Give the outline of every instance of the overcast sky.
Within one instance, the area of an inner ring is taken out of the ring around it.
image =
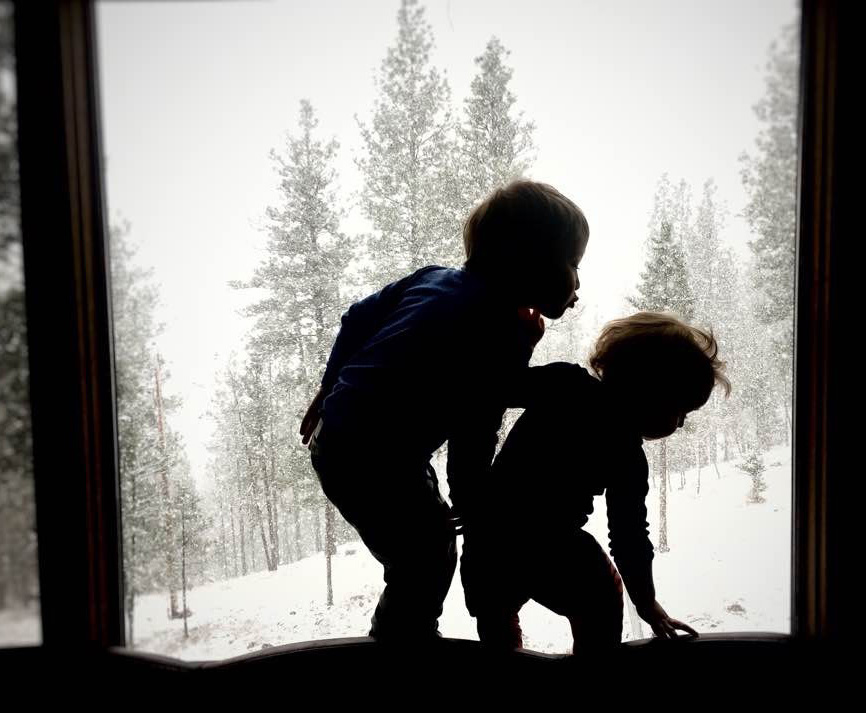
[[[397,0],[295,0],[291,2],[114,2],[98,4],[99,54],[108,204],[111,218],[128,220],[141,265],[154,267],[162,298],[159,316],[167,328],[158,346],[173,373],[169,389],[185,401],[173,424],[184,436],[195,474],[201,479],[211,424],[204,418],[216,374],[232,351],[241,349],[248,322],[236,314],[246,297],[228,287],[228,281],[247,278],[264,254],[263,210],[278,201],[270,148],[281,148],[296,124],[300,99],[308,98],[317,110],[322,137],[336,136],[341,143],[340,183],[347,206],[360,181],[353,162],[361,144],[354,115],[368,119],[374,97],[373,77],[396,34]],[[623,297],[632,292],[644,259],[643,247],[655,186],[662,173],[689,181],[698,200],[704,180],[712,176],[731,215],[722,238],[744,256],[749,233],[739,214],[745,202],[737,158],[752,147],[759,127],[751,107],[762,96],[768,47],[798,12],[792,0],[620,1],[534,0],[530,4],[497,0],[431,0],[425,3],[436,41],[432,62],[447,72],[456,109],[461,106],[476,68],[473,62],[493,34],[512,52],[513,90],[526,117],[536,123],[537,158],[530,176],[553,184],[582,206],[593,233],[581,270],[582,302],[604,320],[624,312]]]

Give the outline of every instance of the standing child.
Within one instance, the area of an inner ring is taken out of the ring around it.
[[[477,618],[478,635],[483,642],[508,649],[523,646],[518,612],[530,598],[570,620],[575,648],[618,644],[621,640],[623,597],[621,576],[639,614],[660,638],[675,638],[677,629],[696,636],[694,629],[668,615],[657,600],[652,573],[653,548],[648,536],[645,501],[648,490],[648,468],[641,441],[665,438],[682,426],[688,413],[704,405],[716,383],[730,392],[713,336],[666,314],[643,312],[605,325],[589,362],[598,379],[576,364],[556,363],[526,370],[516,402],[526,406],[490,470],[486,501],[465,524],[461,569],[468,611]],[[593,496],[606,496],[611,551],[619,573],[595,539],[582,529],[593,509]]]
[[[437,621],[456,566],[455,541],[452,512],[440,495],[430,456],[448,441],[447,473],[453,505],[460,514],[470,513],[479,499],[475,482],[490,466],[505,405],[504,392],[527,364],[543,323],[520,318],[528,308],[555,319],[576,302],[577,268],[588,242],[588,227],[582,212],[558,191],[542,183],[519,181],[495,191],[469,216],[464,228],[465,268],[425,267],[357,303],[346,311],[318,393],[301,424],[303,442],[310,441],[312,461],[325,493],[384,567],[385,588],[374,614],[370,634],[381,640],[429,639],[438,633]]]

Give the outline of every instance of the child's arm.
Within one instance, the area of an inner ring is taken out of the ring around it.
[[[650,625],[655,635],[659,638],[674,639],[678,638],[677,630],[684,631],[690,635],[695,637],[699,636],[698,632],[686,624],[669,616],[657,601],[654,600],[650,606],[642,611],[640,608],[637,609],[639,616]]]
[[[472,511],[487,486],[485,475],[492,462],[506,405],[516,406],[525,392],[534,389],[537,385],[533,379],[527,378],[528,364],[535,347],[545,333],[545,323],[541,313],[529,308],[518,308],[515,323],[508,323],[502,334],[485,336],[472,326],[463,344],[470,352],[481,353],[488,351],[489,362],[481,364],[484,373],[471,380],[472,398],[467,391],[463,393],[471,407],[455,414],[455,425],[449,437],[447,471],[451,499],[457,514],[462,516]],[[506,335],[504,344],[495,345]]]
[[[369,339],[381,328],[388,316],[394,310],[408,283],[418,272],[386,286],[379,291],[351,305],[341,318],[341,326],[330,354],[322,381],[322,391],[327,395],[336,382],[339,372],[349,359],[360,350]]]
[[[449,438],[446,470],[449,487],[450,498],[457,516],[464,517],[474,512],[479,500],[484,497],[484,489],[489,486],[485,477],[493,459],[504,410],[492,407],[483,410],[479,409],[454,415],[460,420]]]
[[[417,273],[413,274],[386,286],[381,290],[351,305],[341,318],[341,326],[330,354],[320,388],[309,405],[302,419],[299,432],[305,445],[309,442],[320,418],[323,401],[330,392],[336,382],[339,372],[349,359],[361,349],[365,342],[376,333],[396,306],[409,280]]]
[[[694,636],[698,635],[696,631],[684,623],[669,616],[657,601],[652,571],[653,548],[650,540],[645,499],[648,492],[648,467],[642,448],[633,463],[627,464],[616,481],[606,489],[606,497],[611,550],[627,590],[635,606],[639,616],[651,626],[655,635],[660,638],[677,638],[676,630],[684,631]]]

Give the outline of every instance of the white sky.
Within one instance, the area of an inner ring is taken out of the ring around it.
[[[247,297],[227,287],[228,280],[248,278],[264,254],[263,210],[277,202],[276,177],[268,151],[283,148],[285,132],[295,130],[300,99],[310,99],[318,113],[322,138],[335,135],[341,141],[340,180],[347,203],[360,182],[352,161],[361,146],[354,115],[368,119],[374,97],[373,77],[396,34],[397,0],[296,0],[292,2],[99,3],[98,16],[104,151],[110,216],[129,219],[141,264],[154,267],[162,298],[159,316],[167,327],[159,345],[172,373],[169,389],[185,401],[173,424],[184,436],[195,476],[202,477],[211,425],[205,417],[215,376],[232,350],[241,350],[248,323],[235,312]],[[581,271],[581,301],[604,320],[624,312],[623,297],[632,291],[644,259],[643,244],[656,183],[663,172],[689,181],[698,200],[705,178],[713,177],[731,214],[723,239],[744,255],[749,229],[738,215],[745,202],[737,157],[752,146],[759,127],[750,108],[762,96],[768,46],[797,14],[793,0],[621,1],[534,0],[526,4],[501,0],[430,0],[425,3],[436,41],[433,62],[448,73],[456,109],[460,107],[487,39],[496,34],[511,52],[512,88],[526,117],[535,122],[538,157],[530,176],[557,186],[587,213],[592,235]]]

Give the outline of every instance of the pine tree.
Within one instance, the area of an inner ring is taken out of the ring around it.
[[[487,44],[484,53],[474,60],[479,70],[471,82],[471,95],[464,100],[464,121],[458,126],[460,179],[464,196],[464,212],[494,189],[524,176],[532,162],[534,149],[533,139],[534,123],[523,120],[522,112],[514,115],[516,98],[508,86],[514,71],[504,63],[510,53],[497,38],[493,36]]]
[[[158,486],[154,474],[158,458],[155,413],[152,405],[154,353],[154,340],[162,330],[155,318],[158,295],[152,281],[152,272],[135,264],[136,251],[129,239],[129,225],[123,225],[112,230],[110,236],[111,278],[114,329],[120,486],[123,535],[123,562],[127,640],[133,646],[135,638],[135,597],[153,585],[151,562],[157,557],[158,544],[155,536],[159,510]]]
[[[169,617],[183,616],[177,597],[181,586],[176,539],[178,515],[174,498],[175,471],[186,459],[182,442],[169,422],[180,401],[167,392],[168,371],[154,344],[163,328],[155,319],[159,296],[153,281],[152,271],[137,264],[136,250],[129,238],[129,225],[123,225],[110,230],[110,248],[120,477],[127,642],[134,644],[135,598],[158,587],[169,591]]]
[[[276,568],[279,558],[280,492],[289,488],[296,494],[309,488],[309,457],[307,451],[277,441],[274,434],[281,432],[297,433],[297,423],[277,423],[279,407],[296,419],[316,392],[346,300],[341,288],[347,281],[347,269],[354,254],[348,237],[339,230],[344,213],[339,207],[334,164],[339,146],[335,140],[324,142],[315,136],[318,121],[310,101],[301,101],[297,136],[288,135],[285,153],[270,152],[279,172],[281,205],[268,208],[269,230],[268,255],[249,281],[235,283],[235,287],[265,289],[266,296],[249,307],[245,314],[255,318],[250,344],[251,357],[246,373],[243,393],[252,401],[243,439],[255,438],[255,443],[243,446],[257,459],[261,482],[254,491],[262,494],[261,505],[251,499],[253,516],[267,525],[260,527],[268,568]],[[335,548],[333,505],[326,501],[328,592],[330,587],[330,554]],[[293,393],[294,405],[274,403],[276,391]],[[310,503],[309,498],[292,498],[294,507]]]
[[[692,317],[694,309],[694,299],[688,280],[683,247],[673,239],[673,225],[669,222],[662,222],[657,233],[651,236],[648,245],[648,256],[644,270],[641,274],[641,280],[637,287],[637,296],[629,299],[630,304],[637,309],[655,311],[670,311],[687,320]]]
[[[753,286],[760,296],[754,307],[758,321],[770,328],[776,380],[780,380],[786,412],[790,413],[793,348],[797,165],[797,121],[799,57],[799,34],[797,24],[785,28],[779,41],[772,44],[766,73],[766,93],[753,108],[762,127],[756,139],[755,153],[741,155],[741,177],[749,198],[743,213],[756,237],[749,244],[754,257]]]
[[[25,605],[38,595],[33,470],[32,461],[26,314],[21,253],[19,186],[17,144],[16,103],[14,93],[14,36],[11,5],[5,3],[0,9],[0,607]]]
[[[671,190],[667,177],[663,175],[656,194],[647,243],[647,259],[634,297],[629,298],[630,304],[637,309],[653,311],[670,311],[687,320],[692,319],[694,312],[694,298],[689,282],[683,243],[687,236],[690,218],[689,195],[686,185],[683,181],[675,191]],[[667,439],[662,439],[658,444],[659,491],[660,495],[659,552],[669,552],[667,534],[668,446]],[[675,237],[675,230],[680,237]]]
[[[15,287],[0,293],[0,608],[25,605],[38,590],[29,393],[29,374],[27,358],[25,305],[23,288]]]
[[[18,165],[16,108],[14,91],[15,54],[14,49],[14,30],[11,5],[5,3],[0,9],[0,285],[6,281],[20,281],[21,270],[20,255],[20,211]]]
[[[747,502],[752,503],[762,503],[766,501],[762,494],[766,489],[766,483],[763,477],[766,468],[759,450],[755,448],[751,448],[747,453],[742,463],[738,465],[738,469],[750,476],[751,480],[751,487],[747,498]]]
[[[211,544],[208,533],[211,524],[205,510],[203,501],[190,474],[189,464],[184,457],[178,464],[174,478],[175,484],[173,510],[178,513],[179,527],[179,540],[175,545],[179,553],[181,590],[182,595],[181,610],[184,623],[184,638],[188,637],[188,618],[193,614],[188,605],[188,592],[195,584],[204,580]]]
[[[726,365],[726,373],[732,384],[732,396],[726,399],[714,388],[708,407],[711,411],[713,424],[709,442],[710,456],[718,480],[721,476],[717,463],[719,442],[721,438],[722,456],[725,461],[732,457],[732,446],[737,440],[736,432],[742,426],[743,414],[748,407],[743,401],[740,395],[742,380],[748,369],[745,359],[745,350],[748,339],[750,318],[743,297],[743,278],[731,249],[723,248],[720,253],[716,268],[715,282],[718,292],[715,308],[718,315],[718,321],[712,325],[719,348],[719,354]]]
[[[723,250],[720,237],[725,225],[725,209],[718,204],[716,197],[717,188],[712,178],[704,182],[702,199],[697,209],[692,227],[685,237],[685,252],[689,282],[694,298],[693,322],[712,331],[717,341],[722,360],[728,358],[731,335],[742,320],[742,316],[734,307],[734,302],[738,297],[732,282],[736,275],[736,266],[729,251]],[[713,464],[718,477],[717,457],[721,412],[726,396],[715,388],[707,405],[689,415],[687,434],[680,434],[683,446],[689,455],[688,461],[697,467],[698,491],[703,457]]]
[[[424,265],[433,264],[453,266],[462,262],[461,222],[462,200],[454,164],[453,120],[450,107],[450,89],[446,79],[429,61],[434,42],[424,9],[416,0],[403,0],[397,15],[398,29],[396,41],[388,50],[375,81],[378,92],[369,125],[358,120],[365,153],[356,161],[364,180],[359,206],[374,228],[367,245],[371,266],[369,278],[375,285],[380,286]]]

